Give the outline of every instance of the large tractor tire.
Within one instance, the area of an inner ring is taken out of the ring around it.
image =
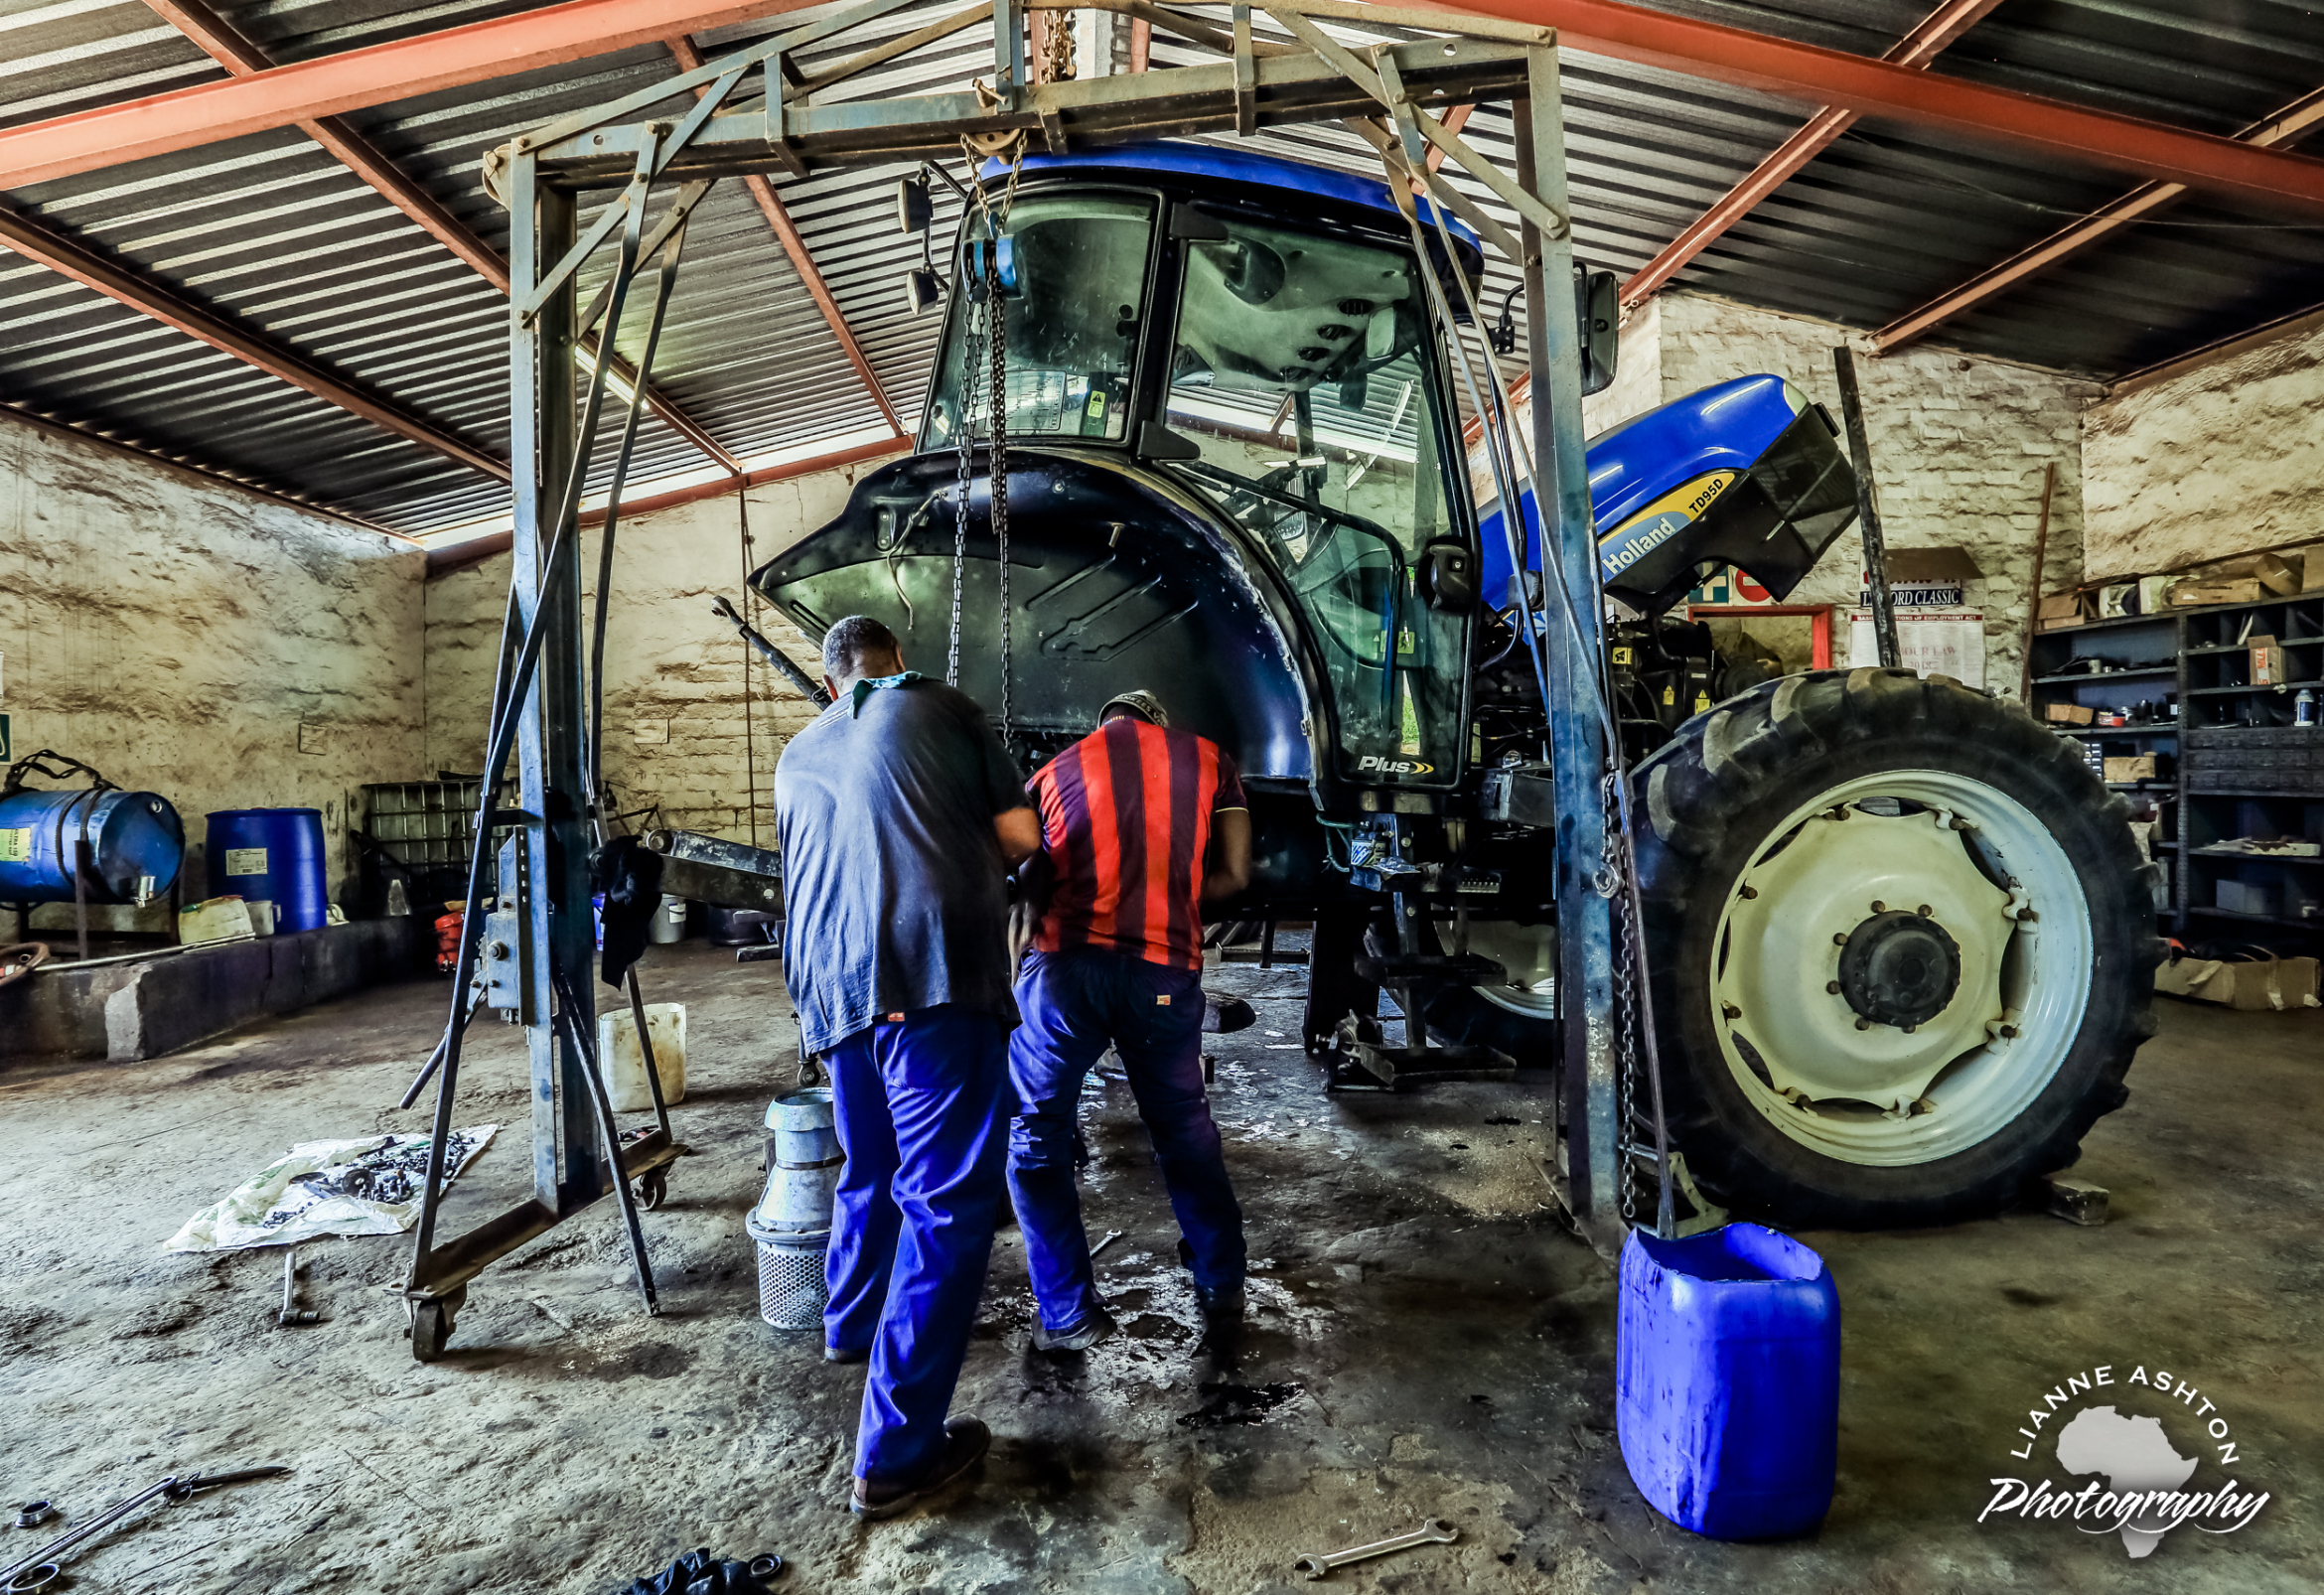
[[[2070,746],[2021,711],[1944,678],[1859,668],[1781,677],[1699,715],[1637,770],[1639,867],[1672,1139],[1707,1192],[1738,1213],[1806,1227],[1871,1228],[1928,1225],[1998,1211],[2018,1200],[2027,1180],[2072,1165],[2094,1121],[2125,1101],[2124,1071],[2152,1029],[2152,971],[2162,955],[2149,881],[2119,798],[2109,796]]]

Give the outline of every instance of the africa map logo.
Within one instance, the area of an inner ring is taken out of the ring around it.
[[[2242,1488],[2234,1477],[2184,1490],[2209,1453],[2220,1470],[2238,1464],[2240,1452],[2228,1422],[2199,1388],[2159,1368],[2150,1376],[2144,1364],[2117,1381],[2112,1364],[2071,1376],[2040,1397],[2017,1432],[2027,1443],[2008,1454],[2017,1461],[2033,1461],[2052,1422],[2056,1464],[2067,1474],[2089,1479],[2081,1488],[2012,1476],[1992,1477],[1993,1494],[1976,1521],[2013,1514],[2021,1519],[2070,1520],[2086,1534],[2118,1533],[2128,1556],[2149,1556],[2170,1530],[2190,1524],[2205,1533],[2231,1533],[2249,1525],[2272,1496]],[[2136,1389],[2167,1412],[2173,1424],[2200,1437],[2176,1443],[2162,1418],[2095,1399],[2110,1385],[2119,1391],[2114,1401],[2128,1402]]]

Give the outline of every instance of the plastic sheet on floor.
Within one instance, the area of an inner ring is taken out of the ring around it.
[[[213,1205],[195,1214],[165,1245],[172,1251],[210,1251],[292,1244],[327,1235],[385,1235],[408,1231],[417,1221],[431,1138],[423,1132],[302,1143]],[[446,1150],[446,1183],[456,1176],[491,1142],[498,1124],[452,1130]]]

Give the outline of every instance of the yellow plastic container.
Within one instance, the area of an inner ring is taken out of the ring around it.
[[[654,1104],[631,1012],[620,1010],[599,1016],[599,1064],[616,1113],[651,1112]],[[665,1104],[681,1102],[685,1092],[685,1009],[682,1003],[646,1004],[647,1024]]]

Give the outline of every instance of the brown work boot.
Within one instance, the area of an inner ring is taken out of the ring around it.
[[[945,1442],[943,1454],[928,1475],[911,1484],[891,1484],[858,1477],[848,1506],[856,1518],[867,1522],[896,1518],[963,1478],[988,1453],[991,1437],[988,1427],[977,1418],[954,1418],[944,1425]]]

